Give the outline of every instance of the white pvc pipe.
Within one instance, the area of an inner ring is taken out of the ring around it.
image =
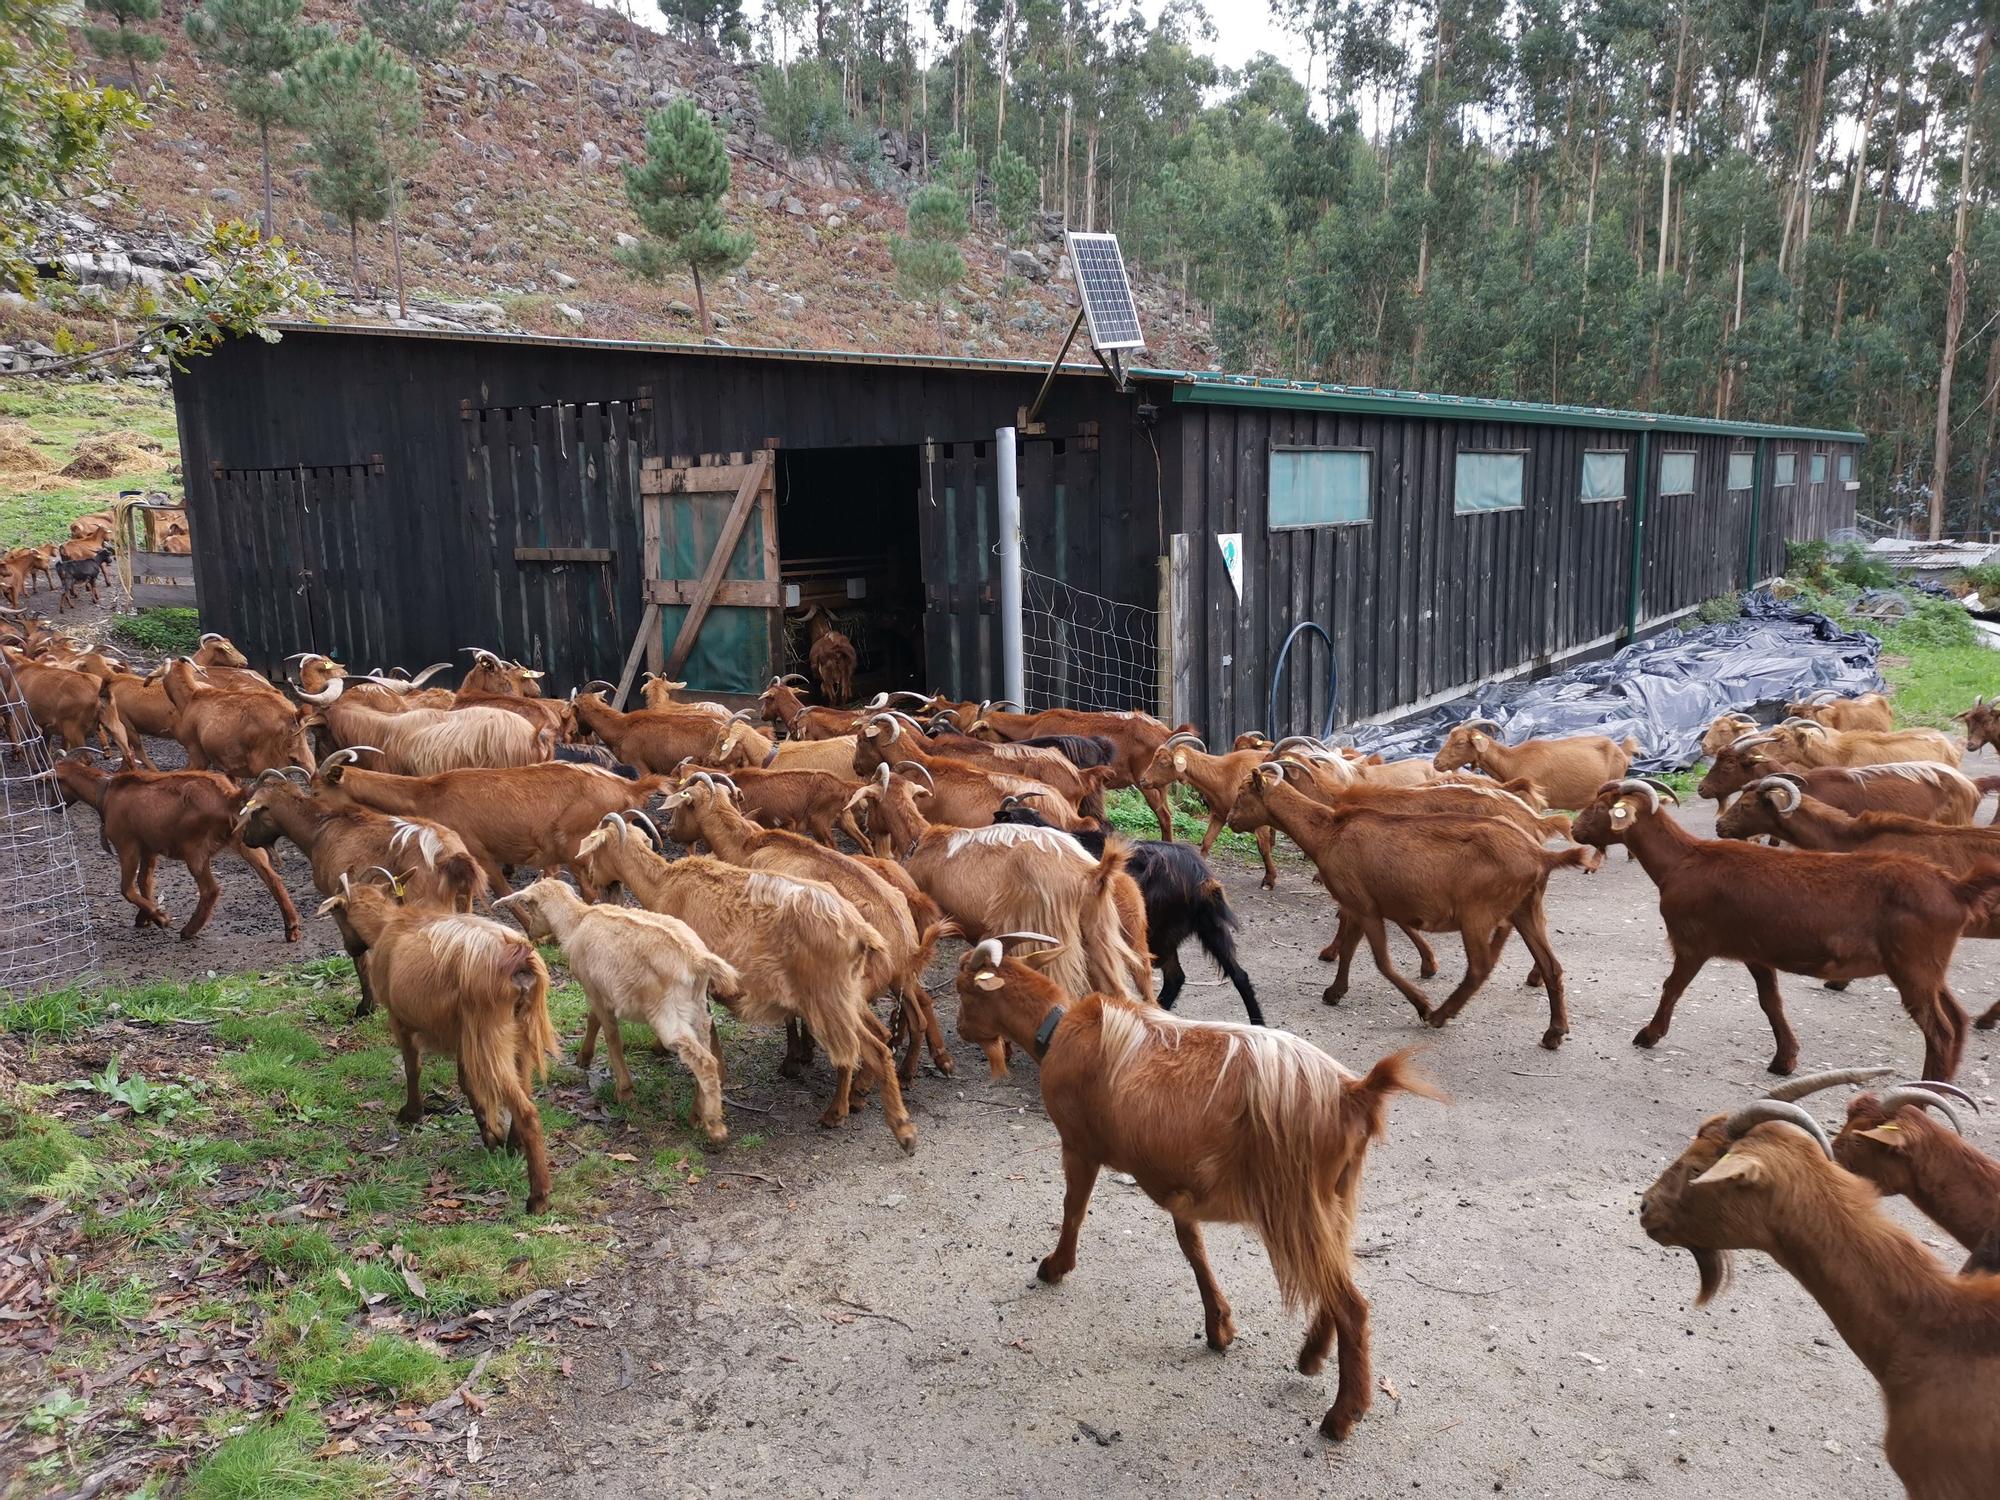
[[[1015,427],[1005,426],[996,431],[1000,590],[1000,616],[1003,678],[1001,695],[1025,707],[1021,538],[1021,509],[1018,485]]]

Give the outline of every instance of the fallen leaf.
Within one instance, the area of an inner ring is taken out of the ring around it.
[[[1390,1399],[1397,1402],[1401,1400],[1400,1392],[1386,1374],[1378,1379],[1378,1389]]]
[[[427,1289],[422,1278],[412,1266],[405,1264],[400,1268],[403,1281],[413,1295],[421,1301],[428,1301]]]
[[[635,1163],[639,1160],[636,1155],[628,1152],[608,1153],[609,1160],[627,1163]]]

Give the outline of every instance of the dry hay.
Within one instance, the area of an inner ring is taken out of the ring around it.
[[[80,441],[71,460],[61,471],[65,477],[84,479],[107,479],[130,473],[156,472],[169,466],[161,444],[155,440],[130,431],[114,431],[88,437]]]
[[[45,474],[52,466],[48,458],[32,444],[29,429],[22,423],[0,423],[0,478],[19,481]]]

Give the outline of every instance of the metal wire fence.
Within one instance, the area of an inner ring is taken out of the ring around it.
[[[12,667],[0,658],[0,720],[4,720],[5,744],[0,746],[0,994],[32,995],[63,986],[96,967],[97,953],[74,834],[55,777],[45,741],[29,711]]]
[[[1160,656],[1157,611],[1072,587],[1063,581],[1023,567],[1023,659],[1025,692],[1029,709],[1064,707],[1089,710],[1155,710],[1159,693]]]

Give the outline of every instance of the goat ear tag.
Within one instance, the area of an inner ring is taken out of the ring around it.
[[[1752,1156],[1732,1152],[1726,1154],[1694,1181],[1703,1185],[1734,1181],[1757,1183],[1764,1179],[1765,1173],[1762,1163]]]
[[[1173,763],[1177,771],[1185,773],[1187,767],[1187,757],[1185,751],[1176,751],[1173,757]]]
[[[1632,810],[1629,804],[1621,800],[1613,804],[1610,815],[1613,822],[1626,822],[1632,817]]]
[[[1002,987],[1003,982],[995,972],[988,970],[983,970],[974,975],[974,982],[980,988],[986,990],[995,990]]]

